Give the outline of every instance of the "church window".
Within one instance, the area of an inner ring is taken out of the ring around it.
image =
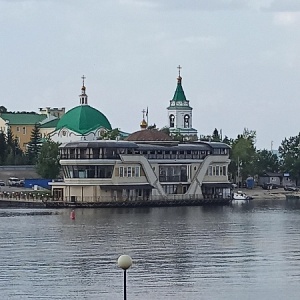
[[[189,115],[185,115],[184,118],[184,128],[189,128],[190,126],[190,116]]]
[[[172,113],[169,117],[170,121],[170,127],[173,128],[174,126],[175,121],[175,117]]]

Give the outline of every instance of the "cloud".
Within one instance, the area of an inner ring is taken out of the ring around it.
[[[178,42],[195,46],[198,45],[202,47],[204,47],[208,49],[212,49],[219,48],[224,42],[224,38],[220,38],[213,36],[187,36],[183,38]]]
[[[210,1],[204,0],[191,0],[187,1],[177,0],[163,0],[165,1],[157,0],[119,0],[121,4],[128,4],[142,7],[151,8],[156,8],[168,10],[200,10],[207,11],[230,10],[234,10],[247,8],[249,0],[208,0]]]
[[[265,12],[293,12],[300,11],[300,0],[208,0],[190,0],[188,1],[178,0],[120,0],[118,1],[122,4],[133,5],[137,7],[148,8],[153,8],[169,10],[187,10],[210,11],[220,11],[243,10],[257,10]]]
[[[265,6],[264,11],[273,12],[296,12],[300,11],[300,1],[298,0],[273,0],[269,5]]]
[[[152,0],[153,1],[149,0],[119,0],[119,3],[122,5],[126,5],[133,6],[141,8],[155,8],[159,7],[159,4]]]
[[[285,26],[298,25],[300,22],[300,12],[279,12],[274,14],[274,23],[277,25]]]

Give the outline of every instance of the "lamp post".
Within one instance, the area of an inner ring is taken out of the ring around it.
[[[118,266],[124,270],[124,300],[126,300],[126,270],[131,267],[132,263],[132,260],[130,256],[128,255],[121,255],[118,259]]]

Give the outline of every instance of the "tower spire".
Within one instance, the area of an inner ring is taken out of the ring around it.
[[[83,88],[85,86],[84,81],[86,78],[84,75],[81,77],[83,81]]]
[[[178,67],[177,66],[179,75],[177,79],[177,80],[180,85],[181,83],[182,78],[181,75],[181,70],[182,68],[179,64]]]
[[[86,105],[88,104],[86,92],[85,81],[86,77],[84,75],[81,77],[83,81],[83,84],[81,90],[81,95],[79,95],[80,100],[80,104],[82,105]]]
[[[148,125],[146,121],[145,120],[145,113],[146,113],[148,112],[144,109],[142,110],[143,116],[143,118],[140,124],[140,128],[143,130],[147,128]]]

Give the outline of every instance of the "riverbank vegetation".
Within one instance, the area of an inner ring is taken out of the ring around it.
[[[289,173],[291,179],[293,179],[297,184],[300,179],[300,133],[296,136],[285,138],[282,142],[277,153],[266,149],[260,150],[256,149],[256,131],[245,128],[241,134],[238,134],[236,138],[223,137],[216,128],[211,135],[201,136],[200,140],[204,141],[221,142],[228,144],[231,148],[230,158],[231,160],[229,167],[230,180],[233,182],[244,182],[249,175],[253,177],[262,175],[267,172],[270,173]],[[59,176],[60,170],[58,151],[59,144],[52,141],[48,138],[42,138],[40,132],[38,124],[36,124],[31,133],[31,139],[27,146],[27,150],[23,152],[18,144],[18,140],[12,133],[9,128],[7,133],[0,132],[0,165],[36,165],[38,173],[45,178],[55,178]],[[102,139],[120,139],[119,133],[120,129],[114,129],[110,132],[106,132]],[[178,132],[173,138],[184,143],[187,140]],[[168,128],[162,128],[161,131],[170,135]],[[152,130],[160,130],[153,126],[148,126]]]

